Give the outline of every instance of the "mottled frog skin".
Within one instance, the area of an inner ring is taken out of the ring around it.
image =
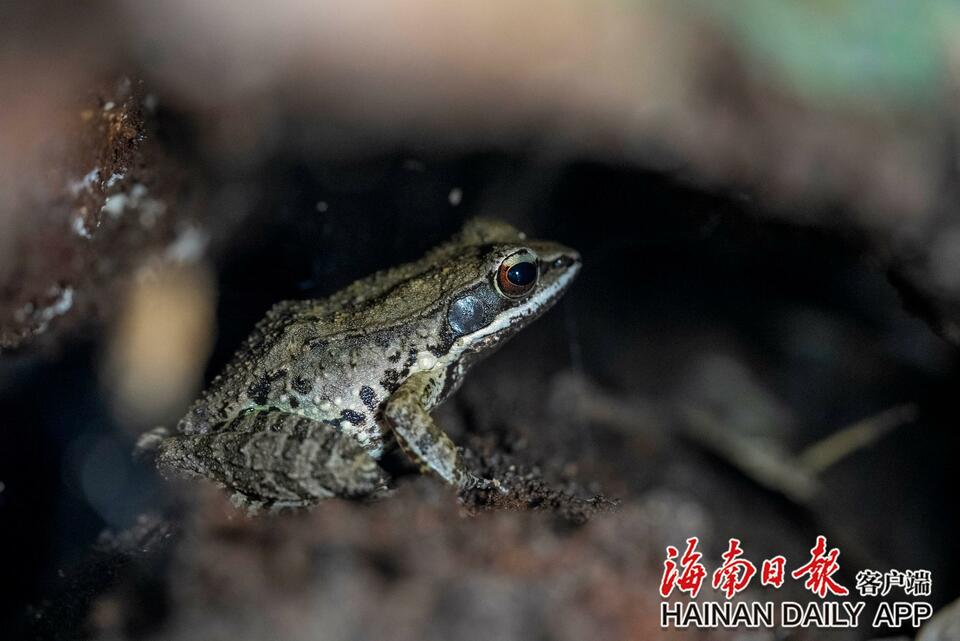
[[[491,484],[470,474],[462,465],[458,449],[428,413],[457,389],[470,365],[503,343],[554,304],[568,287],[581,266],[577,252],[550,241],[528,241],[522,233],[502,222],[480,219],[468,222],[458,235],[417,261],[374,274],[323,300],[282,301],[269,311],[224,370],[193,405],[172,434],[159,429],[142,436],[139,449],[154,451],[160,470],[209,478],[230,490],[237,502],[252,506],[306,506],[328,497],[359,497],[380,494],[386,487],[387,477],[376,461],[395,442],[420,468],[459,488]]]

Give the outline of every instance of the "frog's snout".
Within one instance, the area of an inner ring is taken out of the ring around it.
[[[549,268],[552,269],[571,269],[578,270],[581,263],[581,259],[580,254],[572,250],[568,253],[563,253],[554,258],[550,261]]]
[[[541,268],[542,272],[541,277],[545,276],[551,279],[563,277],[565,281],[573,278],[580,269],[582,262],[580,254],[575,250],[565,247],[560,247],[554,249],[545,255],[541,255]]]

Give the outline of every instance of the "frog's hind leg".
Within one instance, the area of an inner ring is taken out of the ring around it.
[[[187,475],[213,479],[235,493],[240,502],[253,506],[306,506],[330,497],[368,497],[384,493],[386,489],[386,475],[368,452],[355,439],[319,422],[277,410],[255,410],[214,428],[212,433],[176,435],[162,440],[157,447],[157,464],[160,469]]]

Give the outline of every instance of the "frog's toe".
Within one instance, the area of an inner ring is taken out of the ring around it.
[[[476,489],[483,490],[495,490],[503,494],[509,493],[509,489],[497,479],[487,479],[470,474],[460,488],[465,491]]]

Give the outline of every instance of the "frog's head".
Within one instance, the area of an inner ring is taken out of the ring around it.
[[[489,351],[519,331],[556,303],[570,285],[580,268],[580,256],[576,251],[555,242],[526,239],[525,235],[505,223],[483,219],[476,219],[467,223],[454,246],[460,271],[467,276],[450,298],[446,314],[446,329],[452,342],[451,351],[455,353],[470,352],[477,354]]]

